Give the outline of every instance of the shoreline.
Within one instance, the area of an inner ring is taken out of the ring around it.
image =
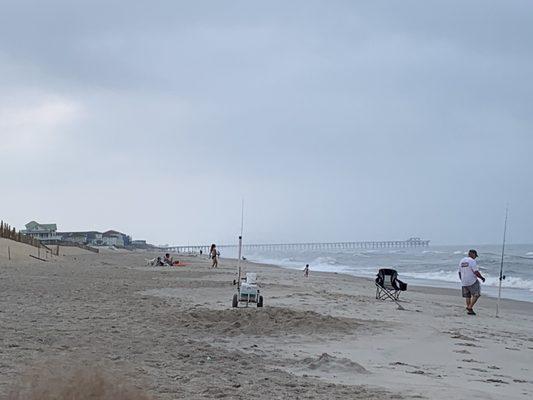
[[[461,289],[458,287],[457,289],[446,287],[413,284],[409,283],[407,292],[411,291],[414,292],[426,294],[436,294],[459,299],[461,305],[464,301],[461,295]],[[525,309],[529,309],[530,313],[533,309],[533,301],[519,300],[503,297],[501,297],[501,306],[510,306],[517,311],[522,311]],[[374,279],[367,277],[354,275],[343,272],[319,271],[310,271],[311,274],[321,276],[341,275],[347,277],[352,278],[357,281],[364,281],[370,283],[372,288],[374,288]],[[266,267],[292,271],[301,271],[295,268],[293,268],[272,264],[246,260],[244,263],[252,264],[261,267]],[[484,294],[482,289],[482,293],[479,302],[486,301],[495,309],[497,300],[497,298]],[[224,258],[223,260],[234,262],[236,263],[238,259],[230,258]]]
[[[450,286],[454,285],[454,283],[448,281],[430,280],[412,278],[408,277],[401,280],[409,284],[408,288],[416,287],[425,288],[448,290],[452,292],[461,290],[458,281],[456,288]],[[513,301],[533,304],[533,293],[527,289],[520,289],[516,288],[502,287],[502,296],[500,300]],[[493,286],[486,286],[482,283],[482,297],[497,300],[497,294],[491,292],[497,292],[498,288]],[[312,273],[340,274],[357,278],[369,280],[373,282],[374,278],[366,276],[357,275],[341,271],[337,272],[331,271],[327,271],[311,270]],[[300,269],[293,267],[258,261],[246,260],[246,262],[262,265],[266,265],[283,269],[298,271]],[[506,297],[505,293],[508,289],[517,292],[517,296]],[[522,298],[524,297],[528,297],[525,293],[530,294],[531,300]],[[237,261],[237,258],[224,258],[224,259]],[[417,281],[421,281],[422,283],[411,283],[412,280]],[[431,282],[435,282],[435,285],[431,285]],[[424,284],[426,281],[429,284]]]

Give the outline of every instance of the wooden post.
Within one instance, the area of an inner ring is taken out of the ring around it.
[[[11,260],[10,247],[9,245],[8,248],[8,259]]]

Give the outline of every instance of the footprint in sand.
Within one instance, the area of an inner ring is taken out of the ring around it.
[[[425,375],[426,373],[424,371],[420,370],[415,370],[413,371],[406,371],[406,373],[415,374],[421,375]]]
[[[490,379],[486,379],[485,382],[487,382],[499,384],[509,384],[509,383],[500,379],[488,378]]]
[[[389,363],[389,365],[394,366],[406,366],[411,367],[417,369],[421,368],[420,367],[415,365],[408,364],[403,362],[399,362],[399,361],[397,362]]]
[[[473,347],[481,347],[472,343],[455,343],[456,346]]]
[[[468,341],[474,341],[475,339],[471,337],[457,333],[456,333],[451,336],[452,339],[458,339]]]

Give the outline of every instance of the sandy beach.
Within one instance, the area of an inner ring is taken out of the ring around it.
[[[119,374],[154,399],[247,399],[253,397],[259,399],[527,399],[533,396],[533,303],[503,300],[501,318],[495,318],[495,300],[485,297],[479,300],[476,317],[466,316],[459,290],[412,287],[402,295],[404,311],[400,311],[392,302],[375,300],[375,287],[372,281],[345,275],[313,272],[305,280],[300,271],[244,262],[245,271],[257,272],[266,306],[231,309],[231,299],[235,289],[231,282],[236,278],[236,260],[221,259],[219,269],[212,269],[206,256],[178,256],[186,267],[149,267],[144,261],[158,254],[145,252],[107,251],[96,254],[68,248],[45,263],[25,256],[24,245],[17,244],[11,262],[0,247],[0,398],[6,398],[33,367],[59,370],[95,366],[106,374]]]

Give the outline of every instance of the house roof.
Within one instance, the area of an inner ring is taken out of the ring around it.
[[[110,230],[103,233],[103,236],[115,236],[117,235],[126,236],[126,235],[120,232],[114,230]]]
[[[35,221],[31,221],[24,226],[28,229],[32,229],[32,227],[38,227],[39,229],[50,230],[57,230],[57,224],[42,224],[38,223]]]

